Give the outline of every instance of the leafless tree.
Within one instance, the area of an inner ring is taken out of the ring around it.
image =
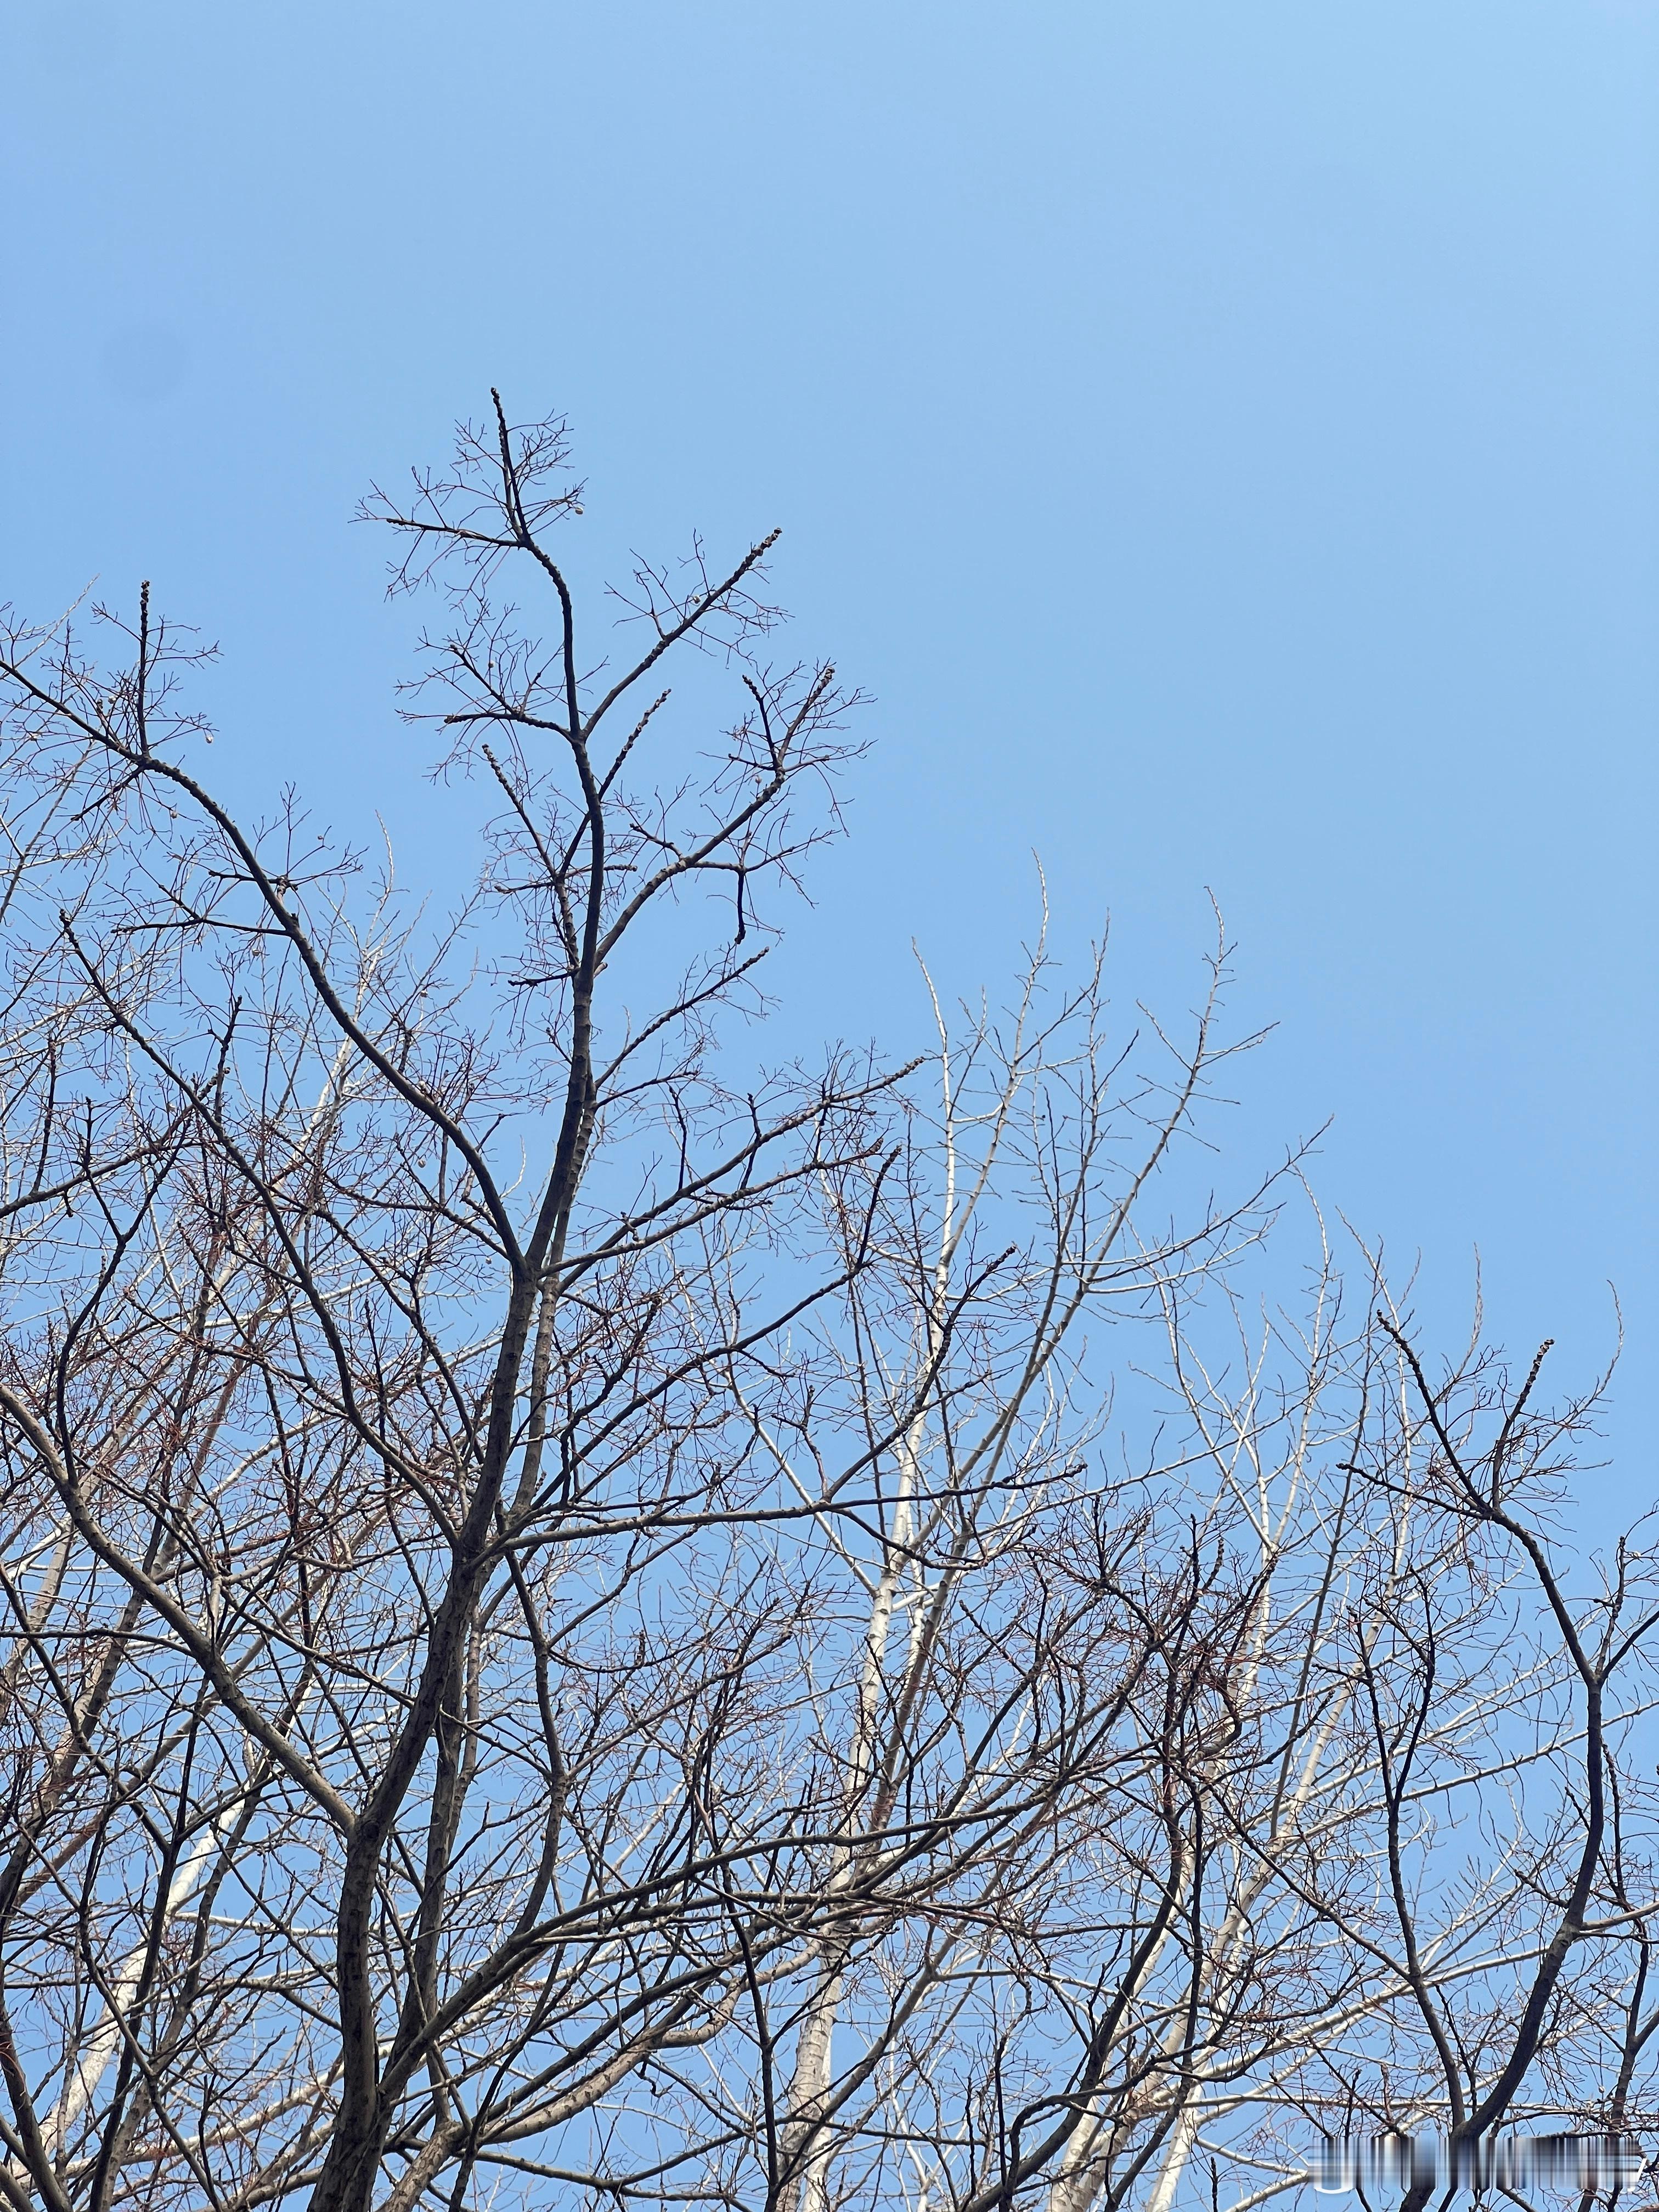
[[[1152,2202],[1162,2210],[1195,2160],[1246,2172],[1240,2205],[1311,2181],[1317,2135],[1414,2138],[1442,2155],[1401,2159],[1403,2212],[1498,2175],[1479,2155],[1504,2133],[1607,2133],[1650,2154],[1655,2127],[1650,1939],[1654,1861],[1650,1638],[1659,1624],[1659,1588],[1640,1528],[1619,1541],[1604,1569],[1573,1545],[1563,1519],[1602,1389],[1550,1410],[1538,1398],[1547,1345],[1517,1382],[1479,1337],[1434,1380],[1377,1268],[1359,1255],[1371,1308],[1347,1342],[1310,1335],[1294,1417],[1298,1443],[1316,1403],[1329,1407],[1320,1442],[1332,1483],[1308,1486],[1317,1530],[1257,1513],[1273,1564],[1254,1650],[1268,1656],[1267,1607],[1297,1627],[1272,1674],[1258,1669],[1231,1772],[1204,1778],[1220,1892],[1189,1962],[1196,1998],[1180,2039],[1181,2072]],[[1298,1450],[1267,1461],[1259,1440],[1284,1428],[1238,1418],[1258,1389],[1226,1401],[1177,1339],[1172,1352],[1196,1426],[1290,1505]],[[1218,2008],[1214,1996],[1257,1972],[1264,1948],[1280,1969],[1267,2021]],[[1312,1965],[1301,2009],[1286,2011],[1286,1950]],[[1315,1314],[1335,1286],[1327,1267]]]
[[[366,507],[399,541],[398,584],[444,595],[410,716],[439,724],[454,790],[484,794],[484,863],[476,895],[441,930],[288,799],[249,828],[204,781],[191,646],[141,605],[108,666],[68,623],[5,633],[6,1003],[0,1033],[6,1846],[0,1877],[1,2194],[20,2208],[302,2204],[332,2212],[562,2198],[763,2207],[1170,2204],[1206,2157],[1257,2159],[1263,2197],[1297,2183],[1287,2122],[1364,2105],[1361,2060],[1393,2069],[1366,2112],[1419,2112],[1449,2008],[1504,1971],[1533,1974],[1522,2076],[1601,2039],[1632,2110],[1650,2030],[1641,1791],[1625,1776],[1615,1820],[1560,1791],[1471,1886],[1419,1878],[1449,1790],[1570,1766],[1594,1796],[1629,1718],[1607,1686],[1639,1662],[1634,1555],[1589,1642],[1527,1515],[1545,1431],[1522,1404],[1481,1460],[1469,1443],[1489,1370],[1431,1389],[1397,1319],[1349,1319],[1328,1255],[1302,1322],[1252,1308],[1242,1284],[1279,1192],[1186,1206],[1177,1164],[1221,1063],[1218,949],[1206,1000],[1180,1037],[1114,1012],[1098,958],[1069,987],[1039,943],[1006,1012],[934,1006],[930,1049],[903,1066],[853,1054],[751,1072],[719,1024],[752,1016],[780,896],[830,832],[851,698],[828,666],[775,659],[762,541],[728,569],[640,568],[617,604],[635,648],[613,669],[580,630],[559,531],[580,508],[560,424],[510,425],[499,404],[452,468]],[[1462,2118],[1492,2106],[1492,2035],[1474,2039]],[[1553,1630],[1504,1677],[1514,1626]],[[1534,1961],[1540,1912],[1556,1914],[1553,1979]],[[506,593],[545,602],[548,644]]]
[[[454,622],[430,648],[439,719],[500,801],[479,898],[434,946],[289,804],[245,830],[194,772],[180,648],[143,601],[125,666],[103,674],[66,629],[10,635],[6,1422],[13,1838],[3,1884],[9,2191],[20,2203],[465,2201],[479,2175],[580,2173],[610,2192],[823,2199],[826,2149],[860,2085],[830,2076],[835,2024],[884,2002],[866,2081],[1040,1923],[1103,1797],[1146,1778],[1206,1702],[1217,1575],[1141,1546],[1146,1509],[1092,1473],[1072,1358],[1084,1316],[1143,1297],[1155,1269],[1210,1265],[1249,1224],[1212,1217],[1150,1255],[1133,1233],[1134,1201],[1192,1110],[1216,1054],[1209,1024],[1152,1075],[1106,1044],[1098,976],[1044,1013],[1040,961],[1006,1035],[981,1024],[931,1121],[889,1071],[843,1056],[732,1085],[711,1019],[753,988],[766,898],[823,833],[846,700],[829,669],[769,662],[758,544],[724,574],[640,570],[625,603],[647,642],[620,674],[587,668],[550,529],[577,504],[557,428],[512,431],[500,411],[448,476],[370,507],[405,541],[402,580],[444,583]],[[701,644],[736,677],[741,711],[708,753],[641,765],[673,726],[659,664]],[[622,995],[641,932],[660,916],[680,976],[643,1016]],[[544,650],[493,594],[508,562],[550,598],[555,640]]]
[[[1377,2129],[1437,2125],[1455,2160],[1510,2127],[1642,2135],[1653,2125],[1650,2075],[1642,2077],[1653,1817],[1650,1639],[1659,1625],[1659,1579],[1641,1528],[1619,1540],[1605,1567],[1579,1555],[1563,1522],[1578,1450],[1592,1430],[1599,1391],[1551,1409],[1539,1395],[1547,1342],[1518,1382],[1478,1341],[1436,1379],[1396,1312],[1384,1305],[1376,1318],[1367,1417],[1357,1435],[1354,1471],[1402,1523],[1401,1565],[1376,1592],[1352,1650],[1359,1713],[1375,1756],[1376,1790],[1354,1832],[1376,1864],[1389,1913],[1375,1941],[1395,1992],[1362,2022],[1364,2033],[1322,2055],[1339,2082],[1346,2125],[1363,2114]],[[1427,2172],[1407,2186],[1405,2212],[1418,2212],[1436,2190]]]

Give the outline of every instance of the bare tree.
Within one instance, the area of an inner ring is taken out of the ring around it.
[[[1388,1914],[1374,1941],[1393,1985],[1352,2039],[1324,2053],[1346,2118],[1404,2132],[1436,2124],[1458,2170],[1480,2179],[1479,2150],[1504,2129],[1595,2130],[1635,2137],[1654,2118],[1638,2100],[1648,1922],[1652,1815],[1650,1639],[1659,1625],[1659,1580],[1639,1529],[1619,1540],[1607,1565],[1580,1558],[1562,1524],[1578,1448],[1590,1434],[1600,1391],[1551,1409],[1539,1397],[1547,1342],[1517,1382],[1478,1339],[1435,1380],[1397,1313],[1385,1304],[1376,1316],[1370,1349],[1376,1381],[1357,1439],[1354,1470],[1411,1527],[1400,1571],[1375,1592],[1364,1632],[1352,1640],[1358,1708],[1374,1753],[1376,1790],[1354,1828],[1376,1865]],[[1419,2212],[1437,2186],[1428,2167],[1405,2187],[1406,2212]]]
[[[1553,1969],[1520,2071],[1602,2037],[1638,2094],[1650,1895],[1632,1784],[1619,1847],[1552,1815],[1426,1945],[1405,1869],[1443,1778],[1610,1759],[1619,1727],[1571,1720],[1639,1650],[1620,1626],[1586,1644],[1514,1497],[1536,1430],[1520,1411],[1479,1462],[1443,1391],[1378,1419],[1378,1375],[1413,1356],[1366,1316],[1350,1327],[1327,1260],[1305,1324],[1251,1318],[1239,1275],[1278,1202],[1274,1182],[1170,1224],[1168,1173],[1228,1054],[1216,1024],[1224,953],[1182,1038],[1113,1013],[1098,958],[1068,988],[1039,943],[1008,1011],[944,1010],[919,1063],[851,1054],[750,1073],[716,1024],[753,1014],[778,898],[832,830],[851,698],[828,666],[775,659],[761,542],[726,570],[639,568],[618,603],[639,643],[617,667],[588,656],[557,532],[580,506],[560,424],[512,427],[498,404],[453,465],[366,508],[400,541],[397,583],[445,595],[411,715],[438,722],[456,789],[485,795],[478,890],[440,931],[289,799],[246,827],[203,780],[190,646],[141,605],[110,668],[66,624],[6,632],[6,1003],[0,1033],[6,1652],[0,1674],[9,1823],[0,1888],[1,2193],[19,2207],[312,2205],[319,2212],[600,2197],[825,2212],[834,2204],[1170,2203],[1198,2159],[1258,2158],[1266,2196],[1301,2178],[1281,2122],[1364,2099],[1358,2058],[1423,2068],[1453,1990],[1530,1957],[1527,1900],[1565,1898],[1561,1957],[1605,1934],[1600,1982]],[[1525,1555],[1556,1639],[1505,1682],[1492,1664],[1506,1545]],[[705,739],[661,674],[672,658],[696,708],[726,685],[736,704]],[[549,644],[504,597],[507,577],[549,609]]]
[[[1,1889],[9,2194],[18,2203],[465,2202],[477,2177],[579,2175],[610,2193],[823,2201],[828,2147],[854,2134],[876,2079],[1035,1942],[1112,1792],[1142,1790],[1213,1698],[1207,1613],[1229,1614],[1225,1572],[1158,1553],[1134,1481],[1100,1477],[1074,1364],[1084,1316],[1137,1305],[1161,1272],[1212,1266],[1252,1224],[1237,1213],[1145,1247],[1134,1212],[1218,1057],[1210,1018],[1151,1073],[1107,1041],[1099,975],[1045,1012],[1041,958],[1006,1033],[988,1021],[944,1054],[945,1105],[930,1117],[894,1072],[844,1056],[732,1085],[712,1019],[748,993],[769,933],[763,902],[830,826],[847,706],[830,669],[769,661],[760,544],[724,574],[640,569],[624,601],[647,641],[620,673],[588,668],[550,530],[578,504],[557,426],[513,431],[499,410],[450,474],[369,507],[405,541],[401,581],[439,580],[455,618],[429,649],[439,720],[500,801],[477,900],[434,944],[297,809],[246,830],[187,764],[201,734],[179,688],[193,655],[142,605],[125,665],[104,674],[66,629],[9,633],[5,1420],[12,1840]],[[699,645],[736,678],[740,710],[708,753],[642,766],[673,725],[659,665]],[[544,649],[492,595],[508,562],[550,598],[554,642]],[[634,949],[659,916],[679,976],[643,1015],[622,994],[655,970]],[[867,2054],[853,2077],[831,2069],[832,2035],[856,2018]]]

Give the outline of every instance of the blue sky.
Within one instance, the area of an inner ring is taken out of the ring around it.
[[[514,412],[568,411],[590,487],[586,562],[786,529],[777,579],[801,635],[873,694],[848,842],[826,861],[784,961],[787,1033],[910,1040],[921,1024],[911,938],[956,989],[1006,975],[1032,922],[1039,853],[1063,943],[1079,945],[1111,914],[1122,991],[1179,1011],[1194,995],[1212,890],[1238,945],[1237,1018],[1279,1025],[1241,1080],[1230,1145],[1248,1159],[1334,1116],[1315,1173],[1323,1196],[1401,1255],[1425,1253],[1425,1318],[1452,1334],[1480,1250],[1493,1328],[1517,1347],[1554,1334],[1564,1378],[1586,1375],[1611,1346],[1610,1279],[1623,1297],[1630,1345],[1598,1498],[1637,1509],[1654,1489],[1643,1413],[1656,1377],[1654,870],[1658,7],[1650,0],[1139,0],[1139,4],[13,4],[3,19],[3,598],[56,610],[95,573],[112,596],[152,576],[159,599],[226,647],[208,689],[224,784],[249,799],[292,776],[344,828],[387,816],[409,874],[449,866],[443,809],[392,708],[412,618],[380,600],[380,548],[344,520],[368,478],[444,453],[449,423],[501,384]]]

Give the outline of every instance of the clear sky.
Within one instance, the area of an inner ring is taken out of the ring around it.
[[[1633,1508],[1655,1490],[1648,1404],[1656,1379],[1654,925],[1659,11],[1653,0],[954,0],[621,3],[10,0],[0,20],[4,240],[0,597],[55,610],[95,573],[112,596],[150,575],[161,602],[222,641],[216,769],[244,794],[293,776],[344,827],[389,816],[409,872],[444,866],[443,814],[391,708],[411,618],[379,599],[380,547],[343,522],[368,478],[444,453],[449,422],[501,385],[515,414],[568,410],[589,481],[592,557],[786,530],[777,580],[801,632],[874,695],[848,843],[827,862],[786,959],[793,1034],[915,1036],[915,935],[955,988],[1006,974],[1031,921],[1040,853],[1064,944],[1113,918],[1124,995],[1188,1004],[1215,892],[1238,945],[1238,1018],[1280,1026],[1242,1081],[1235,1144],[1257,1155],[1334,1115],[1316,1176],[1326,1198],[1428,1266],[1425,1315],[1449,1334],[1480,1249],[1493,1327],[1516,1347],[1553,1333],[1577,1376],[1611,1346],[1610,1278],[1625,1302],[1630,1348],[1614,1422],[1616,1496]]]

